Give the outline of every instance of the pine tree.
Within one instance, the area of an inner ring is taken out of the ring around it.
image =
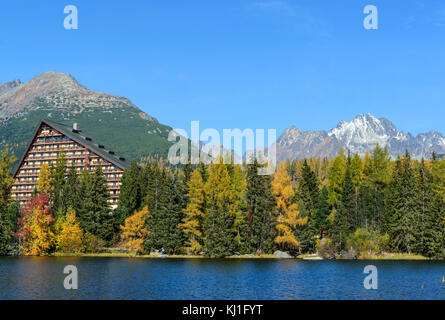
[[[253,159],[252,164],[248,165],[246,180],[247,184],[246,193],[246,214],[247,224],[245,230],[245,240],[244,247],[242,251],[248,253],[272,253],[276,246],[274,242],[276,234],[275,223],[276,225],[275,210],[275,200],[272,194],[270,176],[258,175],[258,170],[260,166],[257,159]]]
[[[187,196],[189,201],[184,211],[185,216],[182,220],[182,222],[179,226],[183,231],[187,238],[186,243],[187,247],[183,248],[186,252],[190,252],[197,255],[201,250],[203,246],[202,233],[203,218],[205,213],[204,208],[204,184],[201,175],[198,170],[194,170],[188,183],[188,191]]]
[[[68,173],[63,189],[62,196],[65,209],[72,208],[74,212],[78,212],[80,208],[81,201],[82,201],[79,184],[79,179],[75,167],[71,167]]]
[[[300,214],[301,218],[307,218],[308,222],[302,226],[297,227],[297,238],[300,243],[300,245],[302,252],[312,252],[315,250],[316,238],[318,232],[315,218],[316,214],[319,197],[319,189],[317,180],[315,174],[309,166],[306,159],[305,159],[301,168],[300,180],[298,186],[298,195]]]
[[[140,174],[140,170],[138,166],[136,161],[132,161],[130,168],[125,170],[122,176],[121,185],[119,196],[119,206],[125,207],[128,211],[129,214],[131,214],[141,207],[141,197]]]
[[[419,222],[418,217],[417,206],[416,183],[409,153],[406,150],[405,157],[397,159],[393,175],[393,180],[390,185],[388,199],[388,213],[389,217],[388,222],[390,235],[393,242],[394,248],[400,252],[411,253],[415,250],[416,243],[418,235],[416,231],[416,226]]]
[[[341,188],[342,192],[340,197],[339,208],[336,212],[334,217],[334,221],[332,227],[332,240],[338,252],[340,252],[346,249],[346,241],[348,237],[352,232],[354,217],[354,208],[355,210],[354,202],[354,198],[355,194],[354,189],[350,167],[350,159],[348,159],[348,163],[346,169]]]
[[[184,242],[184,236],[182,232],[178,227],[183,217],[182,208],[182,201],[181,196],[175,186],[176,181],[172,175],[164,167],[163,169],[155,168],[150,184],[148,195],[149,203],[149,208],[152,215],[149,226],[150,233],[147,238],[145,244],[145,248],[146,252],[151,252],[151,250],[159,250],[163,248],[168,254],[175,254],[180,253]]]
[[[204,251],[207,256],[220,257],[228,256],[233,253],[235,247],[234,218],[230,213],[231,185],[230,177],[226,165],[223,164],[222,157],[214,163],[209,166],[209,175],[205,185],[206,201],[207,208],[204,223]]]
[[[389,226],[384,222],[387,220],[386,214],[389,212],[385,208],[385,194],[392,176],[390,159],[387,148],[382,149],[378,143],[372,152],[370,162],[365,158],[364,174],[365,172],[365,187],[364,191],[368,193],[366,197],[369,201],[363,205],[366,207],[369,214],[365,218],[365,226],[369,227],[370,229],[379,231],[383,233],[388,233]]]
[[[284,163],[281,162],[279,165],[274,177],[272,184],[272,192],[275,197],[276,203],[276,207],[278,215],[276,228],[278,232],[275,241],[280,247],[286,250],[294,250],[299,249],[299,243],[295,236],[295,229],[297,225],[301,226],[307,223],[308,218],[299,218],[298,204],[296,202],[292,203],[291,201],[294,197],[294,192],[290,181],[290,177],[285,167]]]
[[[14,211],[15,204],[11,204],[11,188],[13,183],[13,179],[9,169],[15,160],[15,158],[8,156],[8,152],[4,151],[1,155],[0,162],[0,255],[7,255],[8,247],[11,243],[13,239],[12,233],[16,231],[17,225],[17,212]]]
[[[425,253],[426,243],[425,235],[426,229],[426,220],[430,214],[433,195],[432,184],[432,176],[428,168],[426,167],[424,159],[422,159],[417,173],[416,198],[418,202],[418,223],[414,227],[419,238],[415,246],[414,251],[421,254]]]
[[[425,219],[425,227],[423,237],[424,237],[423,248],[423,254],[428,257],[438,259],[443,259],[445,256],[445,204],[442,197],[437,193],[432,195],[432,200],[430,204],[429,212]]]
[[[52,206],[52,212],[54,213],[55,219],[64,214],[68,208],[66,206],[64,202],[64,197],[63,195],[65,182],[66,168],[66,158],[65,153],[62,149],[57,158],[56,164],[51,167],[50,174],[51,187],[49,195],[50,195]]]
[[[328,190],[326,186],[324,186],[321,191],[316,212],[315,213],[315,219],[314,217],[316,228],[321,238],[325,237],[324,236],[328,231],[328,229],[329,223],[327,219],[331,211],[330,209],[329,202],[329,197]]]
[[[80,182],[81,203],[79,211],[79,219],[81,227],[85,232],[90,233],[106,241],[110,241],[113,234],[113,218],[110,212],[109,203],[108,205],[109,194],[107,186],[107,182],[100,166],[96,166],[94,172],[91,176],[86,169],[81,173]]]

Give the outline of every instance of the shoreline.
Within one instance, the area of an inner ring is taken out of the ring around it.
[[[228,256],[223,258],[217,258],[198,255],[137,255],[133,253],[118,253],[115,252],[111,253],[84,253],[80,254],[64,253],[57,253],[47,256],[50,257],[72,257],[115,258],[126,258],[149,259],[267,259],[313,261],[338,261],[336,260],[355,261],[377,260],[388,261],[388,260],[395,261],[441,261],[439,260],[435,260],[419,255],[411,254],[394,254],[372,255],[363,255],[355,259],[324,259],[316,255],[302,255],[290,258],[283,258],[269,254],[257,256],[253,255]]]

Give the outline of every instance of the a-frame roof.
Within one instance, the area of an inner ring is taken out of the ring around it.
[[[40,129],[43,124],[45,124],[71,139],[81,145],[87,148],[94,153],[115,165],[120,169],[124,170],[130,167],[129,161],[110,150],[107,149],[102,145],[94,141],[93,139],[82,134],[80,130],[76,130],[71,127],[58,123],[45,119],[41,119],[22,156],[14,172],[14,177],[15,177],[19,169]]]

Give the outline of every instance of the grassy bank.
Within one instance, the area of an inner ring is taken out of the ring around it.
[[[137,258],[145,258],[149,259],[158,258],[178,258],[197,259],[201,259],[209,257],[198,255],[137,255],[134,253],[109,252],[108,252],[104,253],[83,253],[79,254],[67,253],[55,253],[51,256],[62,257],[114,257]],[[249,256],[245,255],[235,256],[229,256],[225,258],[232,259],[274,259],[278,258],[272,254],[265,254],[258,256]]]
[[[421,255],[413,254],[392,253],[391,253],[385,253],[380,255],[372,254],[365,254],[361,255],[359,259],[362,260],[428,260],[430,259],[426,257]]]
[[[64,253],[55,253],[51,256],[62,257],[112,257],[135,258],[157,259],[158,258],[175,258],[198,259],[208,258],[209,257],[198,255],[136,255],[133,251],[132,253],[112,252],[107,252],[103,253],[84,253],[80,254]],[[383,254],[364,254],[360,256],[357,260],[429,260],[428,258],[420,255],[410,254],[405,254],[385,253]],[[229,259],[280,259],[272,254],[265,254],[259,256],[253,255],[249,255],[229,256],[225,258]],[[296,257],[298,259],[302,259],[314,257],[314,255],[307,254],[303,254]]]

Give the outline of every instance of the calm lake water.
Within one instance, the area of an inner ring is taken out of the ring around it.
[[[251,260],[245,259],[166,259],[41,257],[0,257],[0,299],[445,299],[445,283],[441,282],[445,274],[445,262],[405,261],[309,261],[262,259]],[[64,270],[65,265],[76,265],[79,275],[78,290],[65,290],[63,286]],[[378,270],[378,290],[366,290],[363,285],[363,281],[366,276],[363,272],[365,265],[374,264]]]

